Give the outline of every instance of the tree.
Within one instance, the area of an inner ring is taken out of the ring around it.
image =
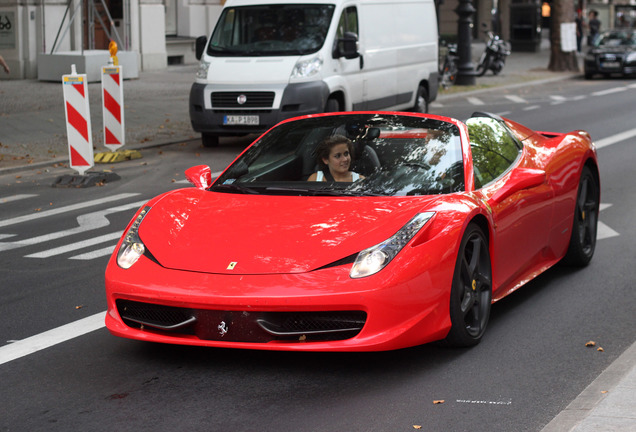
[[[569,52],[563,52],[561,44],[561,24],[573,22],[575,10],[573,0],[553,0],[551,9],[552,25],[550,34],[551,50],[550,61],[548,67],[549,71],[579,71],[579,68],[576,50]]]

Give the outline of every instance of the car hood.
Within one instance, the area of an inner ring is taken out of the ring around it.
[[[278,56],[274,57],[210,57],[211,61],[208,74],[210,79],[213,79],[216,85],[238,85],[242,88],[248,88],[245,83],[253,83],[256,76],[261,85],[269,83],[274,84],[284,83],[289,81],[293,69],[300,56]]]
[[[605,47],[597,47],[592,49],[591,52],[596,55],[601,54],[625,54],[631,52],[636,51],[636,47],[632,46],[607,46]]]
[[[243,274],[300,273],[313,270],[350,256],[385,240],[394,234],[417,213],[440,197],[325,197],[242,195],[204,191],[192,188],[179,190],[166,195],[152,206],[139,228],[139,234],[147,249],[162,266],[174,269],[210,273]]]

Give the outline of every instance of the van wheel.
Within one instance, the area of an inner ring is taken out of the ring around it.
[[[422,85],[421,84],[418,88],[415,101],[415,104],[412,110],[419,113],[428,113],[428,93],[427,88]]]
[[[216,147],[219,145],[219,136],[210,134],[204,133],[202,135],[202,142],[203,146],[207,148]]]
[[[327,101],[325,108],[325,113],[339,112],[341,109],[340,110],[340,105],[337,99],[333,98],[329,98]]]

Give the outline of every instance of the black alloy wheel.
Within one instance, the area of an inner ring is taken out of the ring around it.
[[[574,210],[572,232],[568,250],[563,260],[565,264],[581,267],[588,265],[591,260],[595,250],[597,231],[599,204],[599,186],[594,175],[588,166],[584,166],[579,183],[575,208]]]
[[[492,297],[492,273],[488,242],[486,236],[476,224],[470,223],[462,239],[456,263],[451,291],[450,306],[451,329],[444,341],[449,345],[455,347],[466,347],[473,346],[479,343],[485,331],[489,319]]]

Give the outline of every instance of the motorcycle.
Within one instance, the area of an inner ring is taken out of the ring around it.
[[[458,63],[459,59],[457,51],[457,44],[443,42],[442,40],[441,45],[446,47],[446,53],[444,57],[444,60],[440,69],[440,85],[445,89],[447,89],[455,83],[458,71]]]
[[[476,76],[483,76],[488,70],[492,70],[495,75],[499,74],[503,68],[505,64],[506,57],[510,55],[510,47],[508,43],[503,40],[497,35],[490,31],[485,24],[482,24],[483,30],[488,37],[485,50],[482,54],[476,69]]]

